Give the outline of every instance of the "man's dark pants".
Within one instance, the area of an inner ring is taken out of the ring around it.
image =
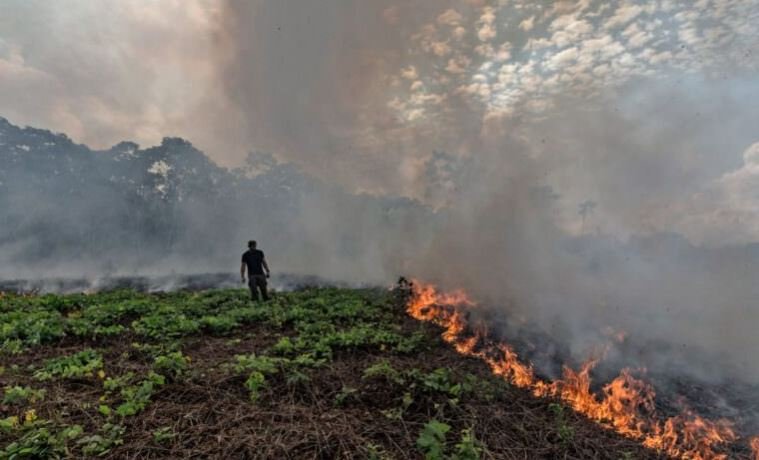
[[[248,283],[251,293],[251,299],[255,301],[259,301],[258,290],[260,290],[263,301],[269,300],[267,289],[267,281],[265,275],[250,275]]]

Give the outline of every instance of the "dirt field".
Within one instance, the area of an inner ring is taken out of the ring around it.
[[[328,288],[279,293],[267,304],[250,303],[244,290],[219,290],[149,295],[126,290],[92,295],[0,296],[0,318],[2,346],[0,383],[6,389],[0,410],[0,457],[35,458],[295,458],[566,459],[660,458],[654,453],[587,420],[554,401],[538,399],[496,377],[478,360],[461,357],[439,338],[439,329],[406,316],[401,299],[389,291]]]

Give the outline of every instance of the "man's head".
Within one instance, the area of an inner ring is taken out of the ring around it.
[[[254,240],[250,240],[249,242],[248,240],[248,245],[249,249],[255,249],[257,246],[257,242]]]

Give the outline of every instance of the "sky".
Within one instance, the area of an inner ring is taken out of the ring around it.
[[[352,191],[410,196],[442,207],[465,165],[474,158],[488,158],[496,168],[519,171],[523,156],[531,161],[531,172],[543,176],[536,185],[549,186],[558,196],[557,218],[569,233],[594,231],[621,235],[662,231],[680,232],[697,244],[714,245],[759,242],[759,81],[755,76],[759,66],[759,0],[639,1],[406,0],[322,1],[125,0],[120,2],[3,0],[0,18],[0,114],[15,123],[53,129],[98,149],[129,138],[145,146],[159,143],[162,136],[184,136],[222,165],[239,165],[250,150],[263,150]],[[581,203],[591,203],[588,214],[577,213]]]

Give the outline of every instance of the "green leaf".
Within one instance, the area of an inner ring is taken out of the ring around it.
[[[425,459],[430,460],[440,460],[444,459],[445,440],[447,432],[451,429],[450,425],[438,421],[434,419],[425,425],[416,442],[417,447],[425,454]]]

